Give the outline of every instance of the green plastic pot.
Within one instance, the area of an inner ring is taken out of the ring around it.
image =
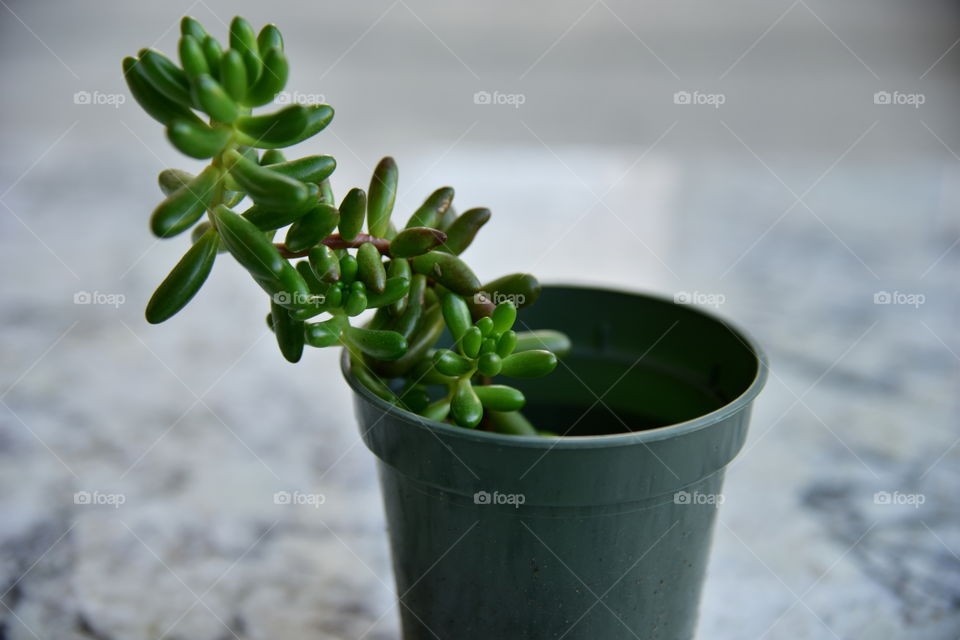
[[[658,297],[616,291],[548,285],[537,303],[519,314],[520,328],[556,328],[569,334],[575,349],[549,377],[519,383],[529,401],[525,412],[538,428],[569,436],[562,438],[522,437],[475,431],[423,419],[399,410],[370,393],[349,371],[349,361],[343,360],[344,373],[353,390],[362,439],[377,458],[391,546],[404,640],[614,639],[688,639],[694,634],[700,595],[725,468],[742,447],[746,436],[751,406],[766,380],[766,361],[758,345],[742,331],[702,310]]]

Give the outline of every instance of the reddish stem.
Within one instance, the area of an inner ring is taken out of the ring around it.
[[[322,240],[321,243],[333,249],[358,248],[363,244],[368,242],[374,245],[379,251],[383,255],[389,256],[390,241],[384,238],[373,236],[369,234],[359,234],[352,240],[348,241],[342,238],[341,234],[331,234]],[[308,256],[309,250],[301,251],[297,252],[291,251],[282,243],[274,243],[283,258],[296,258]]]

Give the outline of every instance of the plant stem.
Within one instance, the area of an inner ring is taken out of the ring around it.
[[[224,197],[226,190],[225,182],[227,175],[223,160],[225,154],[229,151],[235,149],[235,143],[231,140],[220,153],[213,157],[211,161],[211,165],[223,169],[223,173],[218,181],[216,195],[207,211],[207,217],[212,227],[216,229],[217,227],[213,212],[216,207],[224,203]]]
[[[388,239],[374,236],[369,234],[358,234],[352,241],[344,240],[340,234],[331,234],[319,242],[333,249],[357,248],[366,243],[371,243],[378,249],[381,254],[389,256],[390,241]],[[295,252],[286,248],[285,244],[281,243],[275,243],[275,245],[280,252],[281,256],[288,259],[293,258],[306,257],[310,250],[306,250]]]

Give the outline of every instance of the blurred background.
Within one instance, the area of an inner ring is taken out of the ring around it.
[[[392,154],[401,166],[398,208],[404,216],[438,185],[455,185],[459,207],[489,206],[495,215],[467,256],[482,279],[529,270],[545,281],[597,284],[657,293],[708,306],[748,328],[768,350],[770,379],[755,408],[750,441],[729,470],[699,622],[701,638],[960,638],[960,478],[958,280],[960,273],[959,9],[954,2],[784,0],[435,3],[405,0],[360,3],[183,1],[156,3],[0,0],[0,134],[0,233],[2,341],[0,375],[0,639],[398,638],[397,614],[373,459],[359,441],[334,351],[311,351],[297,367],[282,361],[263,322],[266,302],[237,265],[222,259],[196,301],[162,328],[149,327],[141,316],[145,301],[186,247],[185,239],[157,242],[148,234],[147,217],[160,198],[155,175],[165,167],[198,168],[169,147],[161,128],[135,105],[121,80],[120,59],[147,45],[175,54],[179,16],[191,13],[222,39],[234,14],[281,27],[293,67],[286,100],[330,102],[338,112],[330,128],[301,147],[338,158],[334,189],[365,186],[379,157]],[[322,505],[275,505],[277,490],[323,496]]]

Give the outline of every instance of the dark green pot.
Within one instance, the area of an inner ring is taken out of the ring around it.
[[[518,437],[470,430],[430,421],[400,411],[373,395],[343,367],[355,394],[355,406],[364,442],[377,457],[390,537],[404,639],[479,640],[561,639],[610,640],[625,638],[688,639],[694,635],[699,599],[725,467],[745,443],[751,405],[765,382],[766,364],[760,348],[745,334],[717,317],[663,298],[607,290],[551,286],[534,306],[520,313],[521,328],[556,328],[570,335],[575,348],[551,376],[518,384],[528,398],[527,414],[538,428],[572,435],[565,438]]]

